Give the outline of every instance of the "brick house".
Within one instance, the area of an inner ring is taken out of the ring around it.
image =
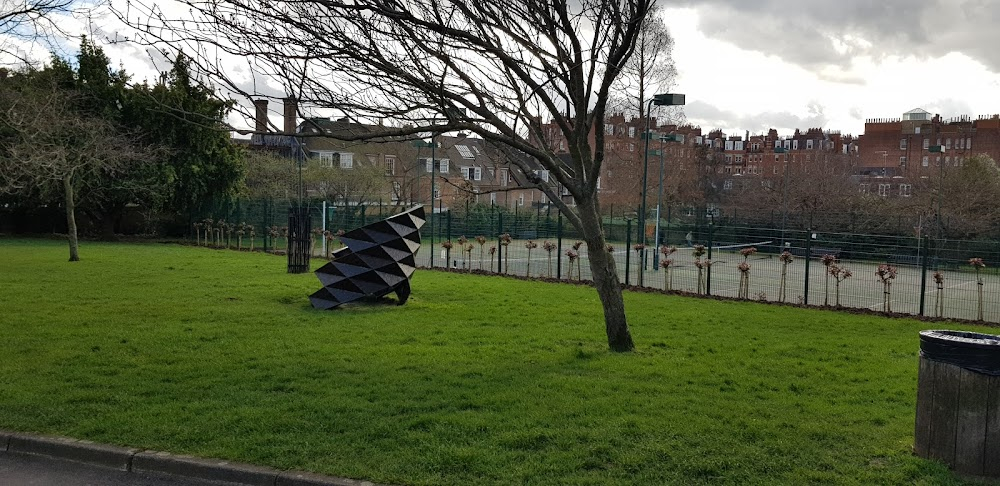
[[[311,118],[298,120],[295,99],[285,98],[283,106],[283,132],[272,132],[267,125],[267,100],[256,100],[256,127],[249,146],[254,150],[268,150],[290,158],[301,153],[309,160],[309,170],[333,169],[358,170],[375,166],[388,180],[383,193],[369,196],[372,202],[397,205],[428,204],[433,199],[435,212],[469,203],[494,204],[509,207],[548,203],[545,195],[526,181],[524,176],[505,159],[498,150],[482,139],[463,134],[434,136],[432,148],[430,141],[377,136],[363,141],[344,140],[358,136],[377,134],[383,127],[358,122],[347,119]],[[549,180],[547,171],[537,170],[537,174],[545,181]],[[347,194],[343,203],[355,203]]]

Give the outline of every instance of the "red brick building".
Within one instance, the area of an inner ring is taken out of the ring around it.
[[[1000,160],[1000,115],[985,116],[975,119],[965,116],[947,120],[920,109],[916,109],[904,114],[902,118],[865,120],[865,132],[860,141],[860,159],[858,169],[862,193],[869,191],[884,196],[909,196],[914,183],[923,178],[934,178],[949,167],[960,167],[967,158],[983,153],[996,160]],[[944,147],[944,152],[932,151],[935,146]]]

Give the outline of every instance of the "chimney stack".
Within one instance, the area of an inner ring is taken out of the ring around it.
[[[297,107],[297,100],[293,97],[288,97],[284,99],[284,133],[287,135],[293,135],[296,133]]]
[[[268,101],[265,99],[259,99],[253,101],[256,110],[255,119],[255,132],[263,133],[268,131],[268,124],[267,111]]]

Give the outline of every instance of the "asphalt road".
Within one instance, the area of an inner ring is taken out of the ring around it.
[[[105,468],[41,456],[4,453],[0,453],[0,485],[10,486],[217,486],[222,483],[195,480],[165,475],[129,472]]]

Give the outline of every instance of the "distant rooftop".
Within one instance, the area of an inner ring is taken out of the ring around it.
[[[916,108],[907,112],[903,116],[903,121],[929,121],[933,118],[930,113],[920,108]]]

